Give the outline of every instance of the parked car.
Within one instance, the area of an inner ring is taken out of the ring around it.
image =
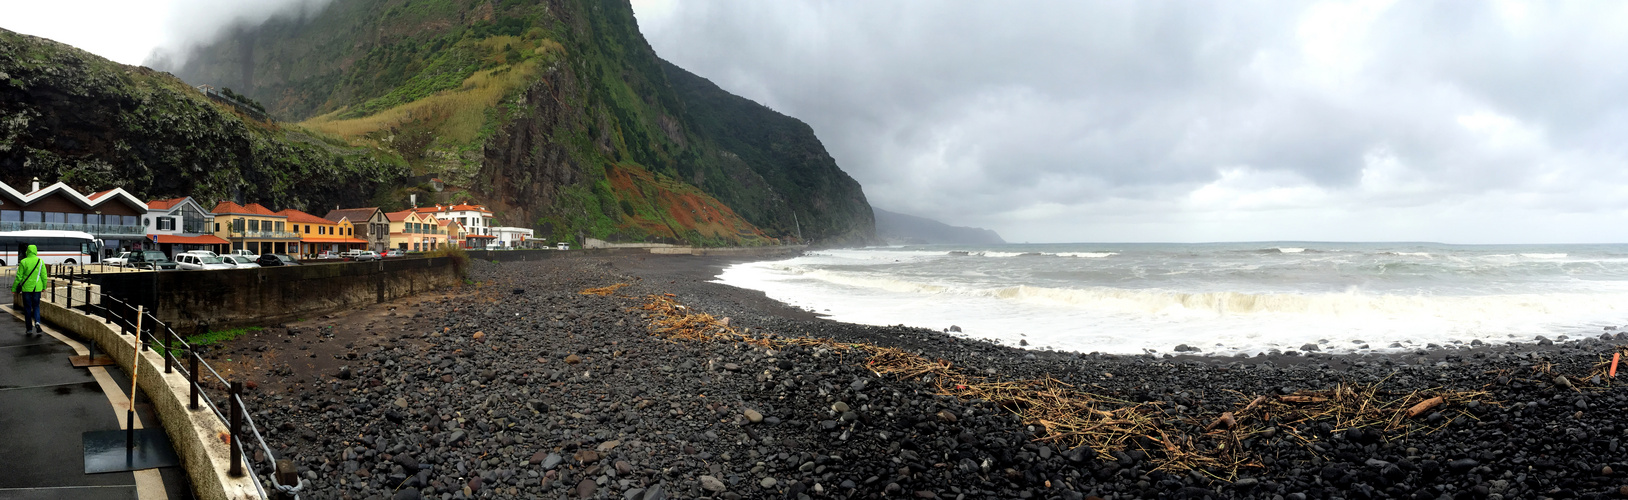
[[[234,267],[224,263],[220,257],[190,252],[187,252],[176,255],[175,261],[180,269],[187,270],[212,270],[231,269]]]
[[[297,261],[291,257],[284,254],[262,254],[255,262],[262,267],[291,266],[300,265]]]
[[[384,257],[404,257],[406,253],[404,250],[398,249],[392,249],[387,251]]]
[[[379,254],[373,251],[367,250],[355,250],[345,252],[345,258],[356,261],[374,261],[382,259]]]
[[[221,257],[223,263],[230,265],[237,269],[257,268],[262,267],[251,259],[245,256],[226,255]]]
[[[152,250],[144,250],[146,251],[130,252],[127,257],[126,266],[141,269],[166,270],[174,270],[178,268],[178,264],[170,259],[161,252]]]
[[[253,252],[246,249],[236,249],[228,253],[228,255],[240,256],[247,257],[252,260],[258,260],[259,255]]]
[[[103,259],[102,263],[106,265],[123,266],[127,263],[131,252],[121,252],[114,257],[110,257]]]
[[[557,250],[569,250],[571,245],[567,242],[557,242]]]
[[[331,251],[323,251],[317,255],[316,259],[338,259],[343,258],[342,253],[338,253]]]

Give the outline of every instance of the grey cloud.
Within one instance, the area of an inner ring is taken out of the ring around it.
[[[810,123],[842,166],[864,184],[874,204],[934,214],[954,223],[997,222],[1000,214],[1043,213],[1053,205],[1124,208],[1118,199],[1152,210],[1179,210],[1187,194],[1238,167],[1261,173],[1259,179],[1314,187],[1339,209],[1373,205],[1405,208],[1492,196],[1544,210],[1622,210],[1627,201],[1578,202],[1566,192],[1603,192],[1610,184],[1628,181],[1624,132],[1628,132],[1628,111],[1616,95],[1628,80],[1618,63],[1628,51],[1628,32],[1618,29],[1624,8],[1612,3],[1487,3],[1397,2],[1383,7],[1364,28],[1360,14],[1339,12],[1322,25],[1301,25],[1309,14],[1364,4],[1164,2],[683,2],[659,19],[641,14],[641,26],[659,54],[725,87]],[[1374,170],[1375,154],[1392,162],[1390,173]],[[1355,42],[1340,43],[1341,30],[1352,30]]]
[[[168,20],[164,28],[166,40],[156,47],[143,65],[173,68],[181,65],[189,47],[213,43],[229,33],[235,26],[256,25],[275,17],[305,18],[320,15],[332,0],[171,0]]]

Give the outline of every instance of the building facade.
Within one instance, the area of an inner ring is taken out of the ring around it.
[[[172,257],[188,250],[207,250],[220,253],[229,248],[229,242],[215,235],[213,229],[214,216],[189,196],[167,200],[151,201],[147,203],[148,213],[143,216],[142,222],[146,229],[147,238],[143,245],[144,249],[156,249]]]
[[[333,221],[293,209],[287,209],[277,213],[286,216],[293,232],[299,236],[300,240],[298,247],[288,252],[298,258],[313,258],[323,252],[339,253],[347,250],[362,249],[367,245],[367,241],[354,237],[354,227],[348,219],[342,218],[338,221]]]
[[[447,243],[447,236],[432,213],[419,213],[415,210],[386,213],[390,223],[390,249],[418,252],[432,250]]]
[[[342,220],[347,220],[354,227],[353,236],[364,241],[365,249],[381,253],[391,248],[391,224],[384,212],[375,206],[366,208],[336,209],[327,213],[324,218],[336,223]]]
[[[108,190],[86,195],[60,182],[41,189],[36,181],[28,192],[21,192],[0,182],[0,231],[41,230],[79,231],[91,234],[102,243],[104,256],[112,252],[141,245],[147,238],[140,218],[147,212],[147,204],[121,189]]]
[[[422,207],[414,210],[421,214],[433,214],[437,219],[455,221],[462,227],[465,237],[449,240],[454,244],[469,248],[483,248],[497,238],[492,232],[492,227],[495,221],[493,214],[489,209],[480,205],[459,204],[449,206],[437,205],[430,207]]]
[[[245,249],[256,254],[277,253],[288,253],[291,249],[298,251],[300,237],[292,231],[287,217],[272,211],[257,203],[241,205],[228,201],[222,201],[211,210],[215,217],[213,225],[215,235],[228,241],[230,246],[228,251]]]
[[[506,249],[522,248],[527,246],[534,233],[534,229],[515,227],[495,227],[491,229],[496,237],[495,242],[498,247]]]

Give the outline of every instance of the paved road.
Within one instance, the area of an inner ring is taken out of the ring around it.
[[[24,336],[24,323],[8,311],[0,311],[0,464],[0,500],[73,498],[90,500],[117,499],[159,500],[165,498],[183,499],[192,497],[183,472],[174,467],[144,472],[84,474],[83,432],[122,429],[125,395],[108,393],[127,389],[128,376],[116,367],[107,367],[105,379],[100,383],[90,370],[72,367],[67,357],[77,354],[72,346],[50,335]],[[157,427],[157,421],[149,409],[138,403],[138,418],[144,425]],[[0,291],[0,304],[11,304],[10,290]],[[123,377],[123,387],[111,384]]]

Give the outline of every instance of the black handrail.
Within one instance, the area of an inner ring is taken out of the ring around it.
[[[131,335],[136,318],[128,317],[140,311],[144,325],[152,325],[152,329],[135,332],[137,342],[144,351],[151,345],[162,343],[166,374],[179,368],[190,382],[189,409],[196,411],[201,409],[200,400],[223,422],[230,427],[231,463],[229,474],[241,477],[244,473],[243,465],[253,466],[243,452],[243,438],[253,437],[251,443],[258,442],[268,464],[278,463],[275,455],[259,431],[241,398],[242,382],[230,382],[204,360],[198,350],[148,310],[139,309],[127,302],[104,294],[100,294],[98,305],[105,323],[118,323],[121,335]],[[205,369],[224,387],[228,389],[229,408],[225,413],[203,389],[202,374]],[[277,492],[298,500],[300,492],[307,483],[304,479],[296,477],[297,483],[292,485],[282,484],[274,469],[263,476]],[[178,367],[173,358],[177,351],[186,351],[190,367]],[[83,306],[88,316],[92,300],[89,280],[82,276],[88,288]],[[267,493],[258,480],[253,483],[263,498]],[[164,335],[165,339],[158,339],[159,331]],[[73,282],[69,274],[63,279]],[[244,424],[249,426],[246,434],[243,428]]]

